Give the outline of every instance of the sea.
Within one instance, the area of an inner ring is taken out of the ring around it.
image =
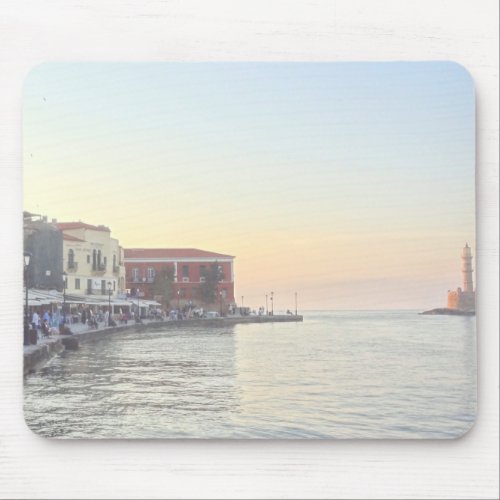
[[[97,438],[310,439],[382,439],[457,438],[466,433],[474,423],[477,405],[476,340],[475,317],[427,315],[398,310],[394,311],[311,311],[303,313],[304,322],[242,324],[231,326],[174,326],[147,332],[126,331],[105,335],[98,339],[82,342],[78,351],[64,351],[41,370],[24,379],[24,411],[26,423],[37,435],[53,438]]]

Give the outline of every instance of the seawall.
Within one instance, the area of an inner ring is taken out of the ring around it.
[[[195,319],[160,321],[149,321],[142,323],[133,323],[111,327],[78,331],[71,335],[61,335],[45,339],[39,344],[24,347],[24,355],[23,370],[24,376],[28,375],[45,366],[52,358],[66,349],[77,349],[81,341],[96,339],[106,335],[127,331],[147,331],[159,329],[182,328],[193,326],[205,326],[209,327],[224,326],[231,326],[236,324],[282,322],[303,322],[303,315],[275,315],[273,316],[242,316],[208,319]]]

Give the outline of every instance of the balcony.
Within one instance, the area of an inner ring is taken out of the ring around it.
[[[120,268],[119,266],[113,266],[112,272],[114,273],[112,274],[119,274]]]
[[[97,266],[93,267],[92,272],[94,275],[103,275],[106,271],[106,265],[101,263],[102,264],[95,265]]]
[[[154,283],[155,279],[150,277],[149,278],[145,278],[131,277],[128,281],[131,283]]]
[[[78,269],[78,262],[73,261],[67,263],[67,269],[68,273],[76,272]]]

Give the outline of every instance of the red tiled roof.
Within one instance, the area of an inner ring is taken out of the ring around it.
[[[73,241],[83,242],[86,240],[81,239],[71,235],[63,233],[63,238],[64,240]]]
[[[111,232],[108,227],[102,225],[98,226],[88,224],[81,222],[58,222],[56,225],[61,231],[75,229],[89,229],[97,231]]]
[[[203,257],[205,258],[210,257],[215,259],[220,258],[234,258],[234,256],[213,252],[190,248],[150,248],[146,249],[140,248],[134,248],[130,249],[124,249],[124,253],[125,259],[130,258],[192,258]]]

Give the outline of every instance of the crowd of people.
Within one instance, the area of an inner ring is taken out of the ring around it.
[[[66,333],[71,333],[71,325],[78,324],[86,325],[90,329],[97,329],[107,326],[126,325],[130,322],[141,324],[143,320],[156,321],[166,321],[171,320],[176,321],[194,318],[201,318],[210,317],[210,313],[190,302],[181,307],[164,309],[156,308],[140,308],[134,306],[123,308],[111,315],[108,309],[81,305],[68,311],[64,314],[60,308],[54,310],[48,309],[34,310],[28,328],[30,333],[35,332],[38,340],[62,333],[65,327],[68,327]],[[228,311],[229,315],[256,315],[263,315],[265,312],[263,307],[259,308],[258,313],[247,308],[238,308],[234,305],[230,307]]]

